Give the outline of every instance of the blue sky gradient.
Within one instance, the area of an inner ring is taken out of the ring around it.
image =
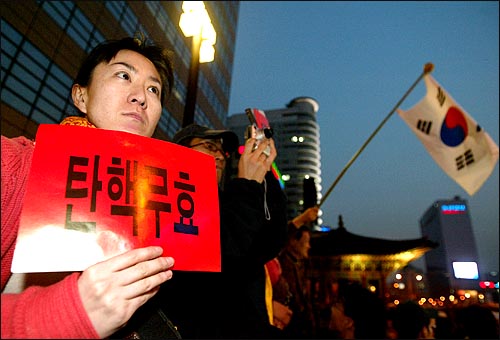
[[[412,2],[242,1],[240,6],[229,113],[242,113],[246,107],[256,107],[264,110],[283,108],[294,97],[310,96],[320,103],[317,115],[320,130],[323,194],[327,190],[351,158],[392,109],[421,73],[426,62],[434,63],[433,76],[468,113],[487,131],[498,146],[499,139],[499,2]],[[499,173],[497,164],[491,176],[475,196],[470,196],[441,170],[396,112],[388,121],[346,173],[322,206],[324,223],[336,228],[338,215],[342,214],[347,230],[361,235],[389,239],[407,239],[421,237],[419,219],[434,201],[458,196],[467,199],[480,258],[479,268],[482,273],[499,270]],[[425,85],[422,81],[399,108],[406,110],[415,105],[425,94]],[[414,263],[423,269],[423,260]]]

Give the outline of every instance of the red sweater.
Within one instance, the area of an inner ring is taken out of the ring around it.
[[[48,287],[33,286],[18,294],[1,294],[1,338],[95,338],[99,337],[85,311],[79,294],[77,282],[80,273],[73,273],[61,281]],[[10,139],[2,136],[1,141],[1,286],[2,292],[11,275],[10,269],[20,221],[20,216],[25,194],[28,175],[30,170],[34,146],[33,142],[23,137]]]

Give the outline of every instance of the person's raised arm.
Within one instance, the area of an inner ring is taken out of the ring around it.
[[[292,223],[295,227],[299,228],[303,225],[306,225],[316,220],[318,216],[319,207],[318,206],[314,206],[314,207],[307,208],[304,212],[292,219]]]

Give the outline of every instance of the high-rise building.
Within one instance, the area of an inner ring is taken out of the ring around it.
[[[428,285],[431,296],[436,297],[443,296],[447,299],[450,294],[455,294],[460,290],[464,291],[468,290],[476,291],[479,287],[478,254],[468,206],[466,201],[457,196],[452,199],[435,201],[427,210],[420,219],[420,224],[422,236],[427,236],[429,240],[439,243],[438,247],[426,253],[425,257]]]
[[[301,213],[304,207],[304,182],[311,178],[316,190],[309,191],[317,197],[306,199],[318,203],[321,196],[321,178],[320,145],[319,126],[315,117],[320,105],[311,97],[298,97],[293,99],[283,109],[273,109],[257,108],[264,111],[274,132],[273,138],[278,151],[278,155],[275,161],[285,185],[285,192],[288,198],[288,214],[291,219]],[[228,126],[243,140],[246,128],[250,123],[245,113],[238,113],[228,117]],[[317,221],[321,226],[321,219]]]
[[[66,116],[75,114],[70,95],[72,82],[85,55],[100,42],[109,39],[118,39],[140,33],[171,50],[174,56],[174,86],[173,93],[164,109],[154,137],[168,140],[181,126],[186,97],[191,55],[191,38],[185,38],[179,27],[179,19],[182,12],[182,1],[25,1],[0,1],[1,25],[1,134],[11,137],[22,135],[34,139],[38,125],[42,123],[57,124]],[[198,87],[194,121],[215,128],[226,127],[239,7],[239,1],[206,1],[205,6],[217,34],[215,61],[199,65]]]

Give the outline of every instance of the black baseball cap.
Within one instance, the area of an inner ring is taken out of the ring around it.
[[[237,136],[234,132],[227,130],[213,130],[207,127],[194,124],[190,124],[177,132],[174,136],[172,141],[177,144],[183,145],[187,146],[187,144],[190,140],[194,138],[217,139],[221,139],[222,143],[222,147],[225,152],[231,152],[236,150],[239,144],[239,140]]]

